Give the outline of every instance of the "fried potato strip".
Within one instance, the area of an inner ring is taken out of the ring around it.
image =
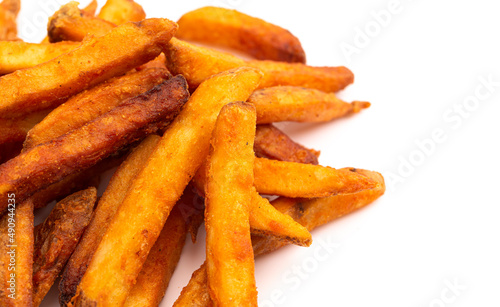
[[[16,19],[20,9],[20,0],[4,0],[0,5],[0,41],[5,41],[18,40],[17,35],[17,26]]]
[[[142,20],[147,17],[142,7],[142,6],[132,0],[107,0],[98,15],[99,18],[106,20],[114,24],[119,25],[129,21],[137,22]]]
[[[7,143],[20,142],[24,141],[28,132],[48,114],[51,110],[43,110],[41,111],[33,112],[24,117],[18,118],[10,118],[0,119],[0,144]]]

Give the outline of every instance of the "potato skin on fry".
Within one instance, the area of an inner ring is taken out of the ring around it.
[[[304,63],[306,62],[305,53],[298,39],[287,30],[258,18],[253,17],[237,11],[218,7],[212,7],[208,6],[194,10],[185,14],[178,20],[179,29],[175,36],[184,40],[206,43],[219,46],[232,48],[246,53],[260,60],[268,60]]]
[[[98,15],[99,18],[106,20],[114,24],[119,25],[129,21],[136,22],[140,21],[146,18],[146,14],[143,9],[142,6],[132,0],[107,0]]]
[[[157,57],[175,32],[177,25],[166,19],[149,19],[136,23],[127,23],[115,28],[105,36],[87,40],[79,47],[52,60],[34,67],[14,72],[0,78],[0,118],[22,116],[34,111],[55,107],[60,104],[68,97],[110,78],[124,73]],[[130,37],[134,37],[134,44],[130,44]]]

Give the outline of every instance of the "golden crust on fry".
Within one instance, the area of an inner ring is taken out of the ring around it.
[[[219,46],[232,48],[246,53],[260,60],[268,60],[305,63],[306,60],[304,51],[298,39],[287,30],[258,18],[253,17],[237,11],[218,7],[203,7],[184,14],[178,21],[179,27],[176,37],[185,40],[206,43]]]
[[[207,280],[206,261],[200,267],[200,268],[193,272],[188,284],[182,289],[181,293],[175,302],[174,301],[173,307],[195,307],[210,306],[211,302],[207,284]]]
[[[98,15],[98,17],[108,21],[114,24],[119,25],[131,21],[135,22],[143,20],[146,16],[142,6],[132,0],[108,0],[102,8]]]

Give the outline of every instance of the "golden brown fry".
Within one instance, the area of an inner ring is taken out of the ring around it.
[[[188,284],[184,287],[176,301],[174,302],[173,307],[195,307],[210,306],[211,302],[207,284],[207,280],[206,261],[200,267],[200,268],[193,272]]]
[[[93,255],[106,231],[110,222],[121,204],[132,181],[145,164],[148,158],[160,140],[160,137],[156,135],[150,135],[135,149],[131,153],[115,172],[97,205],[94,215],[74,252],[68,262],[63,272],[59,286],[60,296],[59,298],[61,306],[66,306],[76,293],[77,287],[86,270],[91,260]]]
[[[21,1],[19,0],[3,0],[0,4],[0,8],[8,11],[17,16],[21,8]]]
[[[33,306],[38,306],[49,290],[63,268],[77,244],[91,217],[94,205],[97,198],[97,193],[96,188],[92,187],[70,195],[57,203],[46,220],[35,228],[35,240],[33,270]]]
[[[72,97],[66,102],[55,109],[39,123],[30,130],[24,144],[25,150],[54,139],[70,131],[80,127],[124,102],[125,100],[136,96],[147,91],[171,77],[166,69],[152,68],[111,79],[92,88],[82,92]]]
[[[240,103],[232,103],[223,107],[217,119],[211,140],[211,149],[208,159],[206,191],[206,204],[205,213],[207,278],[210,296],[215,306],[257,306],[257,293],[254,274],[254,257],[251,243],[249,219],[251,204],[251,192],[253,188],[253,172],[255,155],[253,149],[256,121],[255,107],[250,104]]]
[[[0,75],[4,74],[8,74],[21,69],[29,68],[48,61],[62,54],[67,53],[80,45],[80,43],[70,42],[61,42],[53,44],[42,44],[28,43],[20,41],[2,41],[0,44]]]
[[[30,199],[22,203],[16,203],[15,195],[11,195],[7,213],[0,218],[0,306],[5,307],[20,307],[31,306],[33,295],[32,275],[33,271],[33,252],[34,238],[33,233],[34,227],[33,204]]]
[[[195,89],[202,81],[214,74],[233,68],[245,66],[257,68],[264,73],[264,77],[258,88],[263,88],[282,85],[300,86],[304,87],[313,88],[327,92],[335,92],[341,90],[354,81],[354,77],[351,71],[344,67],[315,67],[309,66],[299,63],[289,63],[269,61],[245,61],[230,54],[203,47],[195,46],[172,37],[165,52],[167,59],[167,66],[170,71],[175,74],[183,74],[187,79],[191,89]]]
[[[22,116],[34,111],[55,107],[60,104],[68,97],[110,78],[124,73],[157,57],[176,30],[176,24],[166,19],[148,19],[141,22],[124,24],[114,29],[103,37],[90,39],[84,42],[81,47],[77,48],[50,61],[31,68],[16,71],[0,78],[0,118]],[[134,37],[134,43],[130,45],[130,37]]]
[[[86,7],[82,9],[82,10],[85,15],[91,16],[95,16],[97,10],[98,4],[96,0],[92,0]]]
[[[0,5],[0,41],[7,40],[7,41],[14,40],[18,40],[17,35],[17,26],[16,19],[20,9],[20,0],[4,0]]]
[[[138,174],[102,240],[79,286],[75,301],[75,306],[84,306],[97,303],[101,306],[114,306],[122,304],[140,271],[149,251],[160,232],[172,208],[199,167],[208,154],[210,136],[219,110],[227,103],[237,100],[246,100],[258,85],[262,75],[252,68],[241,68],[214,76],[202,84],[194,93],[179,115],[165,132],[158,146],[149,159],[143,170]],[[134,223],[130,223],[130,216],[134,216]]]
[[[173,274],[181,255],[187,233],[186,223],[176,205],[171,212],[167,220],[163,229],[148,255],[140,273],[125,302],[124,307],[154,307],[158,306],[162,299],[168,286],[170,279]]]
[[[54,15],[50,17],[47,30],[50,43],[65,41],[71,41],[80,42],[89,34],[98,37],[103,36],[112,30],[115,26],[115,24],[94,16],[85,14],[78,7],[78,3],[73,1],[62,6]]]
[[[317,165],[318,161],[319,151],[307,148],[291,140],[290,137],[271,124],[265,125],[257,125],[254,149],[256,156],[276,160],[303,163]]]
[[[185,79],[181,76],[177,76],[155,87],[146,93],[130,99],[124,103],[83,126],[68,133],[54,140],[29,149],[15,158],[0,166],[0,211],[4,211],[6,204],[5,197],[8,192],[15,192],[19,201],[74,172],[90,167],[119,149],[152,133],[165,126],[171,119],[175,117],[189,96]]]
[[[166,65],[166,58],[164,54],[162,52],[158,57],[151,61],[135,68],[138,71],[144,70],[150,68],[160,68],[164,69],[168,71]]]
[[[108,0],[102,8],[98,15],[98,17],[108,21],[114,24],[119,25],[129,21],[133,21],[135,22],[143,20],[146,16],[142,6],[132,0]]]
[[[257,122],[260,124],[284,121],[307,122],[323,122],[328,121],[348,115],[359,111],[370,106],[369,102],[356,101],[348,103],[338,99],[334,93],[327,93],[317,90],[291,86],[281,86],[279,87],[272,87],[258,90],[253,93],[248,101],[252,103],[256,106],[257,114]]]
[[[43,110],[41,111],[33,112],[24,117],[18,118],[10,118],[0,119],[0,143],[20,142],[24,141],[29,130],[31,129],[45,117],[51,110]]]
[[[258,18],[253,17],[237,11],[218,7],[203,7],[187,13],[178,20],[179,30],[176,34],[176,37],[185,40],[211,44],[216,46],[229,47],[246,53],[260,60],[273,60],[277,61],[306,63],[305,54],[299,40],[287,30]]]

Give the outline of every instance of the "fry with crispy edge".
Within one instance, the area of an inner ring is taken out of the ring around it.
[[[310,231],[317,227],[341,217],[367,205],[373,202],[385,192],[385,186],[383,177],[379,173],[358,169],[348,169],[348,170],[365,176],[376,182],[376,186],[371,189],[365,190],[350,194],[340,194],[323,198],[309,199],[301,199],[279,198],[272,202],[280,212],[292,216],[295,220],[303,225]],[[206,281],[206,263],[193,273],[190,281],[183,289],[179,297],[173,305],[175,307],[196,306],[198,307],[209,306],[210,302],[208,287]],[[271,252],[287,244],[286,242],[281,241],[266,237],[258,236],[252,236],[252,242],[255,256]]]
[[[257,306],[257,292],[254,273],[254,258],[251,241],[249,221],[253,183],[253,167],[255,156],[253,149],[256,121],[255,107],[249,104],[239,103],[232,103],[223,107],[217,119],[211,140],[210,154],[208,158],[205,209],[206,249],[207,279],[210,296],[215,306]]]
[[[33,202],[29,199],[22,203],[16,203],[15,199],[15,195],[11,195],[8,212],[0,218],[0,302],[0,306],[7,307],[20,307],[31,306],[33,298],[32,290],[33,290],[32,280],[33,266],[33,250],[34,240],[33,231],[34,229]],[[15,259],[14,266],[11,259]],[[13,288],[11,282],[14,282],[15,286]],[[12,277],[12,273],[15,273],[15,277]],[[10,232],[11,228],[15,232]]]
[[[0,3],[0,41],[7,40],[17,40],[17,26],[16,19],[20,9],[20,0],[5,0]]]
[[[156,68],[151,68],[138,72],[132,73],[122,76],[113,78],[94,87],[78,94],[72,97],[66,102],[55,109],[49,114],[39,123],[30,130],[24,143],[24,150],[28,149],[56,138],[72,130],[80,127],[124,102],[125,100],[136,96],[147,91],[171,77],[166,69]]]
[[[318,90],[291,86],[277,86],[258,90],[253,93],[247,101],[255,105],[257,112],[257,120],[258,124],[286,121],[303,122],[324,122],[339,118],[357,112],[370,106],[370,102],[356,101],[349,103],[343,101],[336,97],[335,93],[326,93]]]
[[[253,17],[237,11],[224,8],[207,6],[189,12],[185,14],[178,20],[179,30],[175,35],[180,39],[236,49],[249,55],[261,60],[268,60],[304,63],[306,62],[306,57],[299,40],[287,30],[258,18]]]
[[[219,110],[227,103],[237,100],[246,100],[258,85],[262,75],[257,70],[249,68],[241,68],[214,76],[202,84],[193,94],[180,113],[165,132],[159,144],[135,179],[118,211],[111,222],[79,286],[75,300],[75,306],[84,306],[96,304],[103,306],[114,306],[123,304],[152,246],[159,234],[172,208],[179,198],[198,168],[207,157],[210,137]],[[129,222],[131,213],[134,217],[134,223]]]
[[[157,57],[176,30],[177,25],[166,19],[147,19],[137,23],[127,23],[115,28],[105,36],[87,40],[79,47],[50,61],[31,68],[16,71],[0,78],[0,117],[22,116],[35,111],[55,107],[60,104],[68,97],[110,78],[124,73]],[[130,45],[130,37],[134,37],[134,43]]]
[[[315,67],[309,66],[299,63],[290,63],[270,61],[261,61],[257,60],[249,61],[245,61],[230,54],[212,49],[193,45],[175,38],[172,38],[164,52],[167,58],[167,66],[170,71],[175,74],[183,74],[188,81],[191,90],[196,88],[201,82],[212,75],[226,70],[244,66],[257,68],[263,72],[264,76],[258,88],[264,88],[282,85],[300,86],[309,88],[313,88],[327,92],[335,92],[341,90],[354,81],[354,76],[350,70],[345,67]]]
[[[48,292],[72,253],[91,218],[95,202],[97,198],[97,190],[92,186],[91,188],[77,192],[69,196],[57,203],[45,221],[41,224],[35,227],[35,237],[33,271],[33,306],[38,306]]]
[[[98,15],[99,18],[106,20],[114,24],[119,25],[126,22],[131,21],[135,22],[140,21],[146,18],[146,14],[143,9],[142,6],[132,0],[107,0],[105,4],[102,8]]]
[[[72,42],[62,42],[51,44],[43,44],[29,43],[21,41],[0,41],[0,75],[4,74],[8,74],[21,69],[29,68],[48,61],[60,55],[67,53],[76,48],[80,45],[80,43]]]
[[[88,266],[91,260],[93,255],[106,231],[110,222],[121,204],[132,181],[145,164],[148,158],[160,140],[160,137],[156,135],[150,135],[137,146],[115,172],[98,203],[93,216],[79,243],[68,262],[62,274],[61,280],[59,284],[60,297],[59,298],[61,306],[67,306],[72,297],[76,294],[76,289]]]
[[[145,93],[133,98],[81,127],[65,134],[58,138],[30,149],[5,163],[0,166],[0,211],[4,210],[7,204],[5,199],[8,192],[14,192],[19,201],[25,199],[35,192],[52,184],[72,173],[89,167],[123,147],[152,133],[163,127],[176,116],[189,96],[185,79],[181,76],[177,76]]]

